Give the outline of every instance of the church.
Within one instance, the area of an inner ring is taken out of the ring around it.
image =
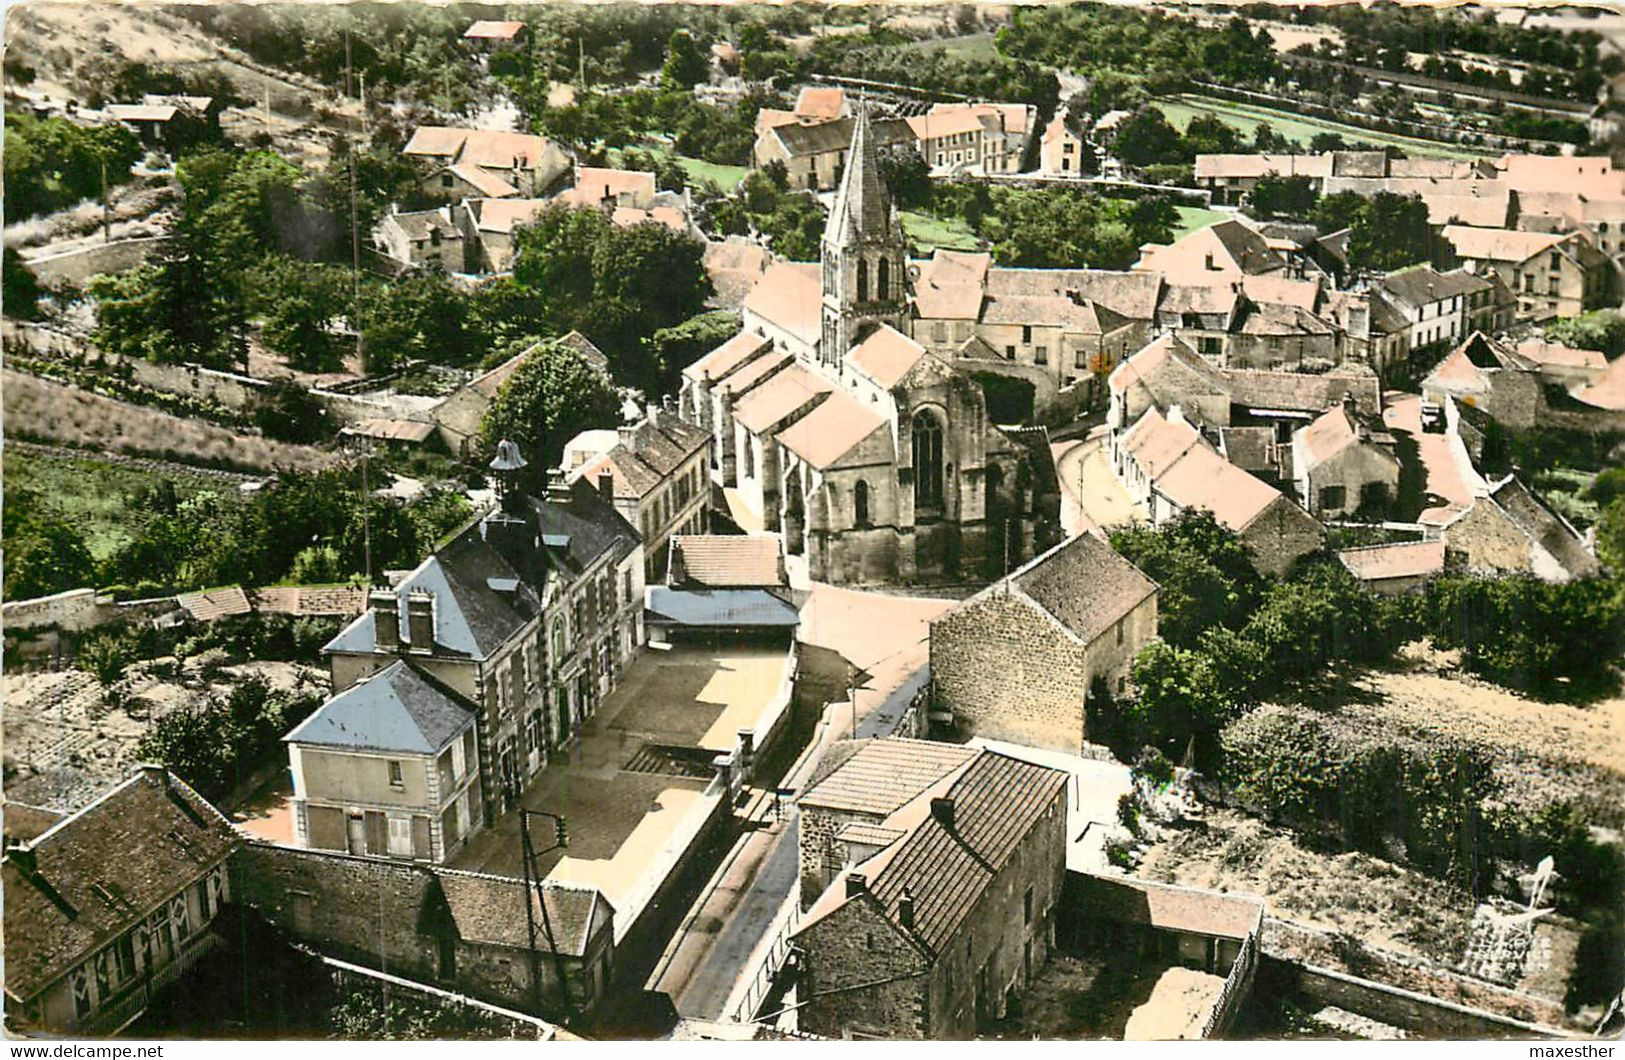
[[[742,332],[684,369],[680,414],[712,433],[712,477],[741,529],[780,533],[788,566],[804,565],[810,579],[838,584],[983,580],[1013,569],[1059,537],[1058,494],[1044,432],[994,424],[981,386],[960,368],[911,337],[916,309],[904,232],[883,181],[867,114],[859,107],[845,166],[822,239],[820,263],[780,263],[768,269],[744,302]]]

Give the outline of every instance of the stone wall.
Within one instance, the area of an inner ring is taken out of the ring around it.
[[[799,933],[796,938],[806,955],[797,994],[803,1005],[798,1018],[799,1029],[827,1037],[871,1037],[915,1040],[930,1037],[927,1019],[928,988],[925,959],[918,948],[884,917],[872,897],[850,901]]]
[[[1567,1036],[1557,1029],[1519,1021],[1328,969],[1307,965],[1291,966],[1289,973],[1300,995],[1311,1002],[1336,1007],[1410,1031],[1420,1036],[1438,1039],[1556,1039]]]
[[[1531,570],[1530,539],[1488,498],[1480,497],[1466,513],[1444,529],[1442,538],[1448,548],[1464,553],[1466,566],[1474,571],[1523,572]]]
[[[1282,576],[1298,558],[1320,547],[1324,531],[1317,521],[1283,494],[1241,532],[1240,538],[1251,550],[1256,564],[1261,573],[1272,576]]]
[[[48,286],[63,283],[82,285],[94,276],[123,272],[142,264],[169,239],[166,235],[100,243],[68,251],[28,259],[26,263],[42,283]]]

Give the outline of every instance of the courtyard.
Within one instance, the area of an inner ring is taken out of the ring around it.
[[[785,687],[791,661],[782,648],[680,645],[669,651],[645,651],[634,661],[620,685],[581,728],[575,741],[540,773],[521,796],[524,808],[564,816],[570,845],[539,855],[537,869],[552,880],[598,886],[616,909],[616,935],[623,935],[724,795],[712,786],[712,758],[733,749],[738,730],[754,727]],[[455,868],[517,877],[523,873],[518,813],[509,812],[477,834],[448,863]],[[545,821],[533,826],[533,840],[539,851],[554,846],[555,834]]]

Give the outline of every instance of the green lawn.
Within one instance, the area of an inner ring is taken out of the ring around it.
[[[994,36],[990,32],[959,37],[926,39],[903,46],[905,50],[924,51],[939,51],[953,58],[977,61],[991,61],[999,58]]]
[[[1229,218],[1231,215],[1221,211],[1200,207],[1181,205],[1176,207],[1180,217],[1179,225],[1174,231],[1174,238],[1178,239],[1210,224]]]
[[[1492,152],[1386,133],[1254,105],[1183,94],[1177,97],[1157,98],[1154,103],[1175,127],[1183,130],[1192,118],[1203,113],[1215,115],[1250,139],[1259,125],[1267,122],[1276,133],[1298,141],[1306,147],[1315,134],[1326,132],[1336,133],[1347,139],[1363,141],[1378,146],[1395,146],[1417,156],[1471,159],[1488,156]]]
[[[669,146],[658,144],[645,144],[635,148],[662,156],[674,158],[684,169],[690,179],[697,182],[707,180],[714,181],[722,191],[730,191],[740,183],[749,171],[748,167],[712,163],[696,158],[676,154]],[[612,165],[619,163],[620,149],[612,148],[607,151]]]
[[[937,247],[953,250],[977,250],[980,245],[976,235],[962,219],[956,218],[943,219],[929,214],[903,210],[899,216],[905,234],[919,254],[927,255]]]
[[[140,495],[166,477],[174,482],[177,499],[184,500],[207,490],[234,504],[241,496],[230,481],[203,476],[171,475],[125,464],[27,452],[8,446],[3,453],[3,476],[8,489],[28,488],[36,492],[44,504],[81,533],[91,554],[98,562],[106,559],[131,540],[145,517]]]

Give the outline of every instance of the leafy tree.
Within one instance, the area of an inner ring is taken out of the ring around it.
[[[605,379],[568,347],[554,340],[539,346],[506,381],[485,413],[480,432],[482,451],[493,452],[499,440],[516,442],[535,470],[558,465],[565,442],[582,430],[618,421],[619,402]]]
[[[929,166],[917,150],[893,148],[883,152],[879,158],[882,177],[898,207],[905,210],[917,210],[927,208],[931,203],[932,189]],[[785,185],[779,184],[781,191]]]
[[[92,585],[95,579],[95,564],[81,535],[65,520],[46,508],[42,499],[33,490],[7,485],[3,508],[4,574],[3,599],[28,599]]]
[[[1383,191],[1369,199],[1351,191],[1320,197],[1308,218],[1323,232],[1349,228],[1349,261],[1356,268],[1386,272],[1428,261],[1430,256],[1430,231],[1427,221],[1427,207],[1419,196],[1402,196]]]
[[[1137,167],[1159,164],[1185,163],[1190,161],[1188,150],[1179,133],[1167,120],[1162,111],[1149,105],[1141,108],[1119,125],[1113,149],[1117,157],[1126,164]]]
[[[325,406],[305,387],[290,380],[285,380],[274,384],[267,395],[259,401],[254,410],[255,425],[268,437],[295,443],[312,443],[327,440],[333,433],[333,422]]]
[[[1191,118],[1183,135],[1184,151],[1191,158],[1198,154],[1233,153],[1242,150],[1243,142],[1239,132],[1217,115],[1202,113]]]
[[[1264,586],[1244,545],[1206,511],[1190,511],[1159,528],[1134,526],[1111,533],[1111,546],[1159,585],[1159,634],[1173,646],[1196,647],[1203,632],[1218,627],[1240,628],[1257,605]]]
[[[485,342],[473,319],[470,298],[452,285],[448,277],[438,269],[415,270],[389,283],[372,287],[364,292],[361,337],[361,349],[368,372],[386,372],[404,361],[417,360],[460,366],[477,362],[484,349]]]
[[[1625,354],[1625,315],[1616,310],[1595,310],[1577,317],[1561,319],[1548,324],[1545,329],[1546,338],[1552,342],[1577,348],[1600,351],[1611,359]]]
[[[0,267],[0,275],[3,279],[3,288],[0,292],[0,300],[3,304],[7,316],[19,320],[33,320],[39,317],[38,301],[44,293],[32,269],[23,261],[19,252],[14,246],[6,245],[3,252],[3,263]]]
[[[1247,198],[1252,212],[1259,216],[1268,217],[1306,218],[1312,213],[1319,195],[1309,178],[1302,176],[1268,177],[1261,180]]]
[[[330,324],[349,307],[350,278],[334,266],[304,263],[279,254],[256,267],[253,288],[264,317],[263,340],[267,348],[286,357],[291,368],[309,372],[329,371],[340,367],[343,350]]]
[[[35,118],[31,113],[7,110],[4,119],[4,184],[7,191],[6,217],[10,221],[57,210],[101,195],[104,163],[108,187],[128,182],[132,165],[142,157],[141,146],[132,133],[121,125],[84,126],[63,118]]]
[[[1615,572],[1625,571],[1625,496],[1614,500],[1604,509],[1596,527],[1596,547],[1599,558]]]
[[[740,330],[740,317],[732,311],[720,310],[700,314],[674,326],[660,329],[644,340],[645,363],[649,372],[658,373],[659,385],[647,389],[664,392],[670,389],[679,372],[701,356],[725,342]]]
[[[673,32],[669,40],[667,55],[661,74],[662,85],[669,89],[675,88],[688,89],[706,80],[709,72],[709,61],[690,32],[680,29]]]
[[[1166,748],[1177,748],[1193,737],[1217,733],[1232,712],[1234,706],[1219,685],[1210,659],[1204,653],[1177,648],[1159,639],[1145,646],[1135,658],[1131,674],[1139,695],[1125,707],[1132,727],[1143,739]]]

